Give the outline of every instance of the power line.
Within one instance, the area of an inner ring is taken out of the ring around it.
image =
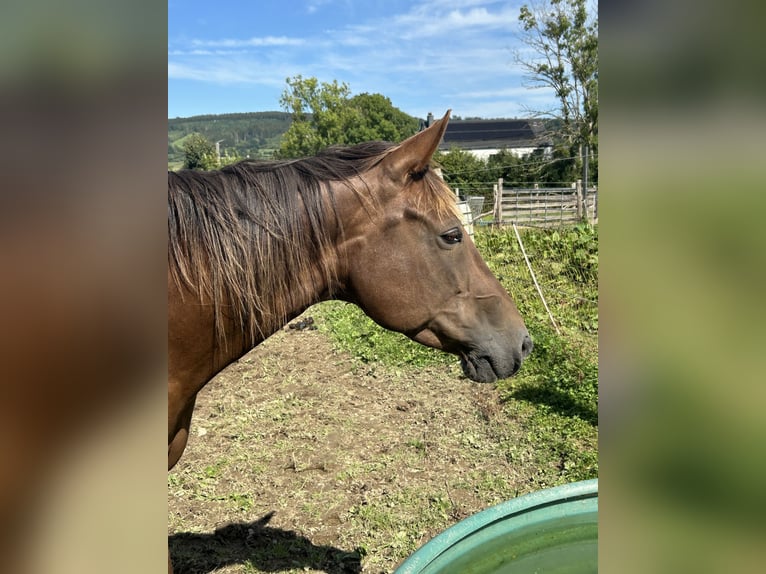
[[[579,156],[570,156],[572,157],[555,158],[551,160],[524,161],[510,165],[498,166],[488,166],[483,168],[471,169],[453,172],[445,171],[445,175],[457,175],[465,173],[479,173],[487,171],[504,170],[519,167],[539,165],[541,167],[562,161],[579,159]],[[590,155],[591,158],[597,158],[599,154],[595,153]]]

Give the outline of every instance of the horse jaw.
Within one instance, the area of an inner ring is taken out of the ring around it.
[[[413,335],[409,335],[411,339],[425,346],[434,348],[440,350],[444,350],[443,346],[439,338],[429,329],[424,329]]]

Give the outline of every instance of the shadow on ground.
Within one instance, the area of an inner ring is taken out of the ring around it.
[[[538,404],[546,405],[556,412],[564,416],[571,417],[577,417],[585,421],[593,426],[598,426],[598,413],[594,409],[583,403],[575,399],[568,394],[559,389],[553,384],[545,382],[534,386],[524,386],[509,393],[508,398],[527,401]]]
[[[267,526],[275,512],[271,512],[255,522],[249,523],[233,523],[222,527],[211,533],[179,533],[169,536],[169,548],[175,574],[206,574],[228,565],[248,563],[259,570],[266,572],[300,569],[309,569],[322,571],[328,574],[357,574],[361,572],[362,553],[358,551],[346,551],[330,546],[316,546],[308,539],[293,532]]]

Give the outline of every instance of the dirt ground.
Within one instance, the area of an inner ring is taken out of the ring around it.
[[[220,374],[199,395],[190,441],[184,456],[168,478],[169,542],[176,573],[313,572],[392,572],[403,559],[443,529],[469,515],[507,499],[539,488],[533,457],[518,446],[524,429],[506,414],[494,385],[474,384],[461,375],[458,365],[412,370],[357,363],[352,357],[334,350],[328,336],[320,330],[284,329]]]

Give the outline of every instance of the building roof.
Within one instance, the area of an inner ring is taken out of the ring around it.
[[[526,119],[497,119],[493,120],[451,120],[447,127],[444,137],[439,149],[447,150],[455,146],[468,150],[513,148],[526,147],[543,147],[551,145],[541,121]]]

